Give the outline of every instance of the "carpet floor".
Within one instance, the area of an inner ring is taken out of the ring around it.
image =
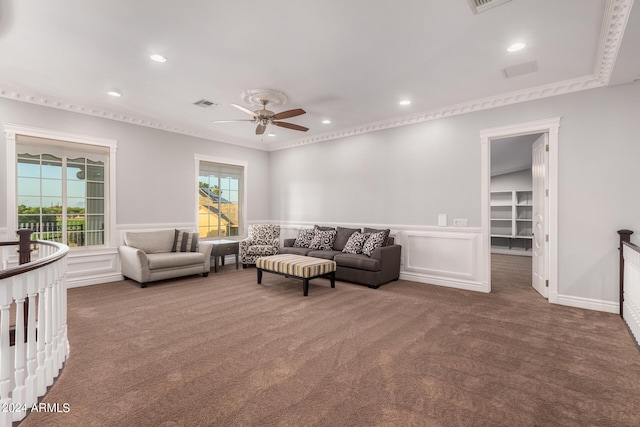
[[[130,280],[68,290],[68,333],[71,351],[64,370],[42,402],[70,405],[67,413],[30,413],[20,426],[473,426],[640,426],[640,354],[622,320],[617,315],[549,304],[530,287],[531,258],[493,255],[493,293],[485,294],[403,281],[394,282],[375,290],[338,281],[332,290],[327,279],[312,279],[308,297],[302,297],[302,282],[265,272],[262,285],[256,285],[256,269],[236,270],[229,265],[205,278],[197,276],[160,282],[143,289]]]

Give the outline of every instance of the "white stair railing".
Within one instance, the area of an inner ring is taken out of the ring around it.
[[[69,347],[67,337],[66,270],[66,258],[69,248],[63,244],[45,241],[31,241],[28,233],[26,242],[29,253],[29,243],[37,245],[37,259],[24,263],[12,268],[5,268],[9,263],[4,260],[4,269],[0,270],[0,427],[11,426],[13,422],[23,420],[31,408],[38,403],[38,398],[46,394],[48,386],[52,385],[58,375],[69,353]],[[3,249],[9,245],[17,245],[19,242],[2,242]],[[24,249],[21,243],[20,256],[22,261]]]
[[[630,242],[630,235],[634,232],[629,230],[621,230],[617,232],[620,234],[620,314],[629,327],[635,338],[636,342],[640,343],[640,247]]]

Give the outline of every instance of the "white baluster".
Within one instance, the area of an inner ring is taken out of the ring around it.
[[[52,278],[51,295],[52,299],[51,322],[51,358],[52,380],[58,375],[59,370],[58,361],[59,341],[58,330],[59,332],[58,321],[59,299],[59,287],[60,277],[58,273],[58,262],[54,263],[55,264],[50,265],[52,273]]]
[[[3,407],[9,407],[12,402],[10,395],[12,369],[11,371],[11,355],[9,319],[9,310],[12,299],[11,291],[12,287],[12,278],[0,280],[0,404]],[[0,411],[0,426],[10,426],[12,422],[12,414],[8,411]]]
[[[53,385],[54,376],[52,358],[52,351],[53,347],[52,340],[52,329],[53,325],[52,321],[53,301],[53,281],[54,281],[52,265],[48,265],[42,268],[46,271],[47,283],[45,293],[45,320],[44,324],[45,350],[45,382],[47,386]]]
[[[26,402],[29,407],[36,403],[38,396],[36,390],[36,369],[37,365],[36,352],[37,339],[36,330],[36,298],[38,286],[38,281],[39,275],[38,271],[31,271],[26,274],[26,283],[28,299],[28,315],[29,313],[27,328],[27,377],[25,381],[26,393]]]
[[[15,338],[14,349],[14,372],[15,386],[11,395],[14,408],[21,408],[26,402],[26,390],[25,386],[26,374],[25,333],[24,310],[24,305],[26,294],[25,274],[21,274],[13,277],[13,298],[16,304]],[[13,413],[13,421],[19,421],[26,416],[26,411],[15,410]]]
[[[45,372],[45,360],[46,354],[45,347],[44,326],[46,321],[45,310],[45,297],[47,277],[45,269],[41,268],[37,270],[38,276],[38,327],[37,350],[36,355],[37,359],[36,376],[36,384],[37,396],[42,396],[46,393]]]

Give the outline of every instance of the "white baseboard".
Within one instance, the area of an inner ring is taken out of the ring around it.
[[[450,279],[432,276],[401,271],[400,275],[400,279],[433,285],[448,287],[459,289],[482,292],[486,292],[483,288],[482,283],[478,282],[456,279]]]
[[[557,298],[554,302],[560,305],[562,305],[580,308],[605,312],[617,314],[619,311],[620,307],[619,303],[609,301],[586,298],[566,295],[558,294]]]
[[[72,278],[67,278],[67,288],[72,288],[81,287],[124,280],[123,276],[119,273],[112,273],[108,274],[92,276],[87,276]]]

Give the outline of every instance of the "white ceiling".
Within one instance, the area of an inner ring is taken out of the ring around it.
[[[634,0],[513,0],[482,13],[473,14],[467,0],[412,0],[238,1],[200,0],[167,1],[149,0],[0,0],[0,96],[221,141],[267,149],[274,149],[309,143],[606,85],[632,82],[640,73],[639,45],[640,5],[630,10]],[[252,123],[212,124],[213,120],[251,118],[229,105],[233,102],[254,109],[240,98],[244,91],[265,88],[281,91],[289,98],[286,104],[272,108],[276,112],[293,108],[304,108],[308,114],[285,120],[311,128],[305,133],[281,128],[267,129],[277,136],[255,136]],[[501,69],[537,60],[537,72],[505,80]],[[207,110],[192,104],[203,98],[220,104]],[[508,53],[506,48],[518,40],[528,45],[520,52]],[[166,56],[169,61],[161,65],[148,59],[153,52]],[[110,89],[119,89],[124,96],[116,99],[105,94]],[[399,100],[410,98],[413,104],[400,107]]]

